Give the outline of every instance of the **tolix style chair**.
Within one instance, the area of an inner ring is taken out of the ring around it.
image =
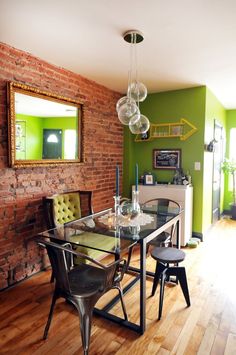
[[[157,214],[159,218],[167,220],[168,216],[173,212],[173,208],[177,215],[180,211],[180,205],[175,201],[168,199],[160,198],[156,198],[147,201],[141,205],[141,209],[145,214],[145,211],[149,213]],[[163,232],[153,239],[147,245],[146,253],[148,254],[149,248],[150,246],[159,247],[167,247],[172,246],[172,240],[175,233],[176,227],[176,223],[168,230]],[[133,247],[132,246],[129,250],[128,258],[127,262],[127,266],[129,266],[131,259]]]
[[[167,219],[171,214],[174,210],[177,215],[180,211],[180,205],[175,201],[170,199],[160,198],[155,198],[157,199],[152,199],[145,202],[142,206],[142,208],[143,212],[148,211],[157,214],[163,221],[163,219],[167,220]],[[175,224],[168,230],[163,232],[148,243],[147,247],[147,251],[148,253],[149,246],[162,247],[171,247],[176,228],[176,224]]]
[[[55,304],[57,299],[61,297],[65,298],[68,302],[72,303],[78,311],[80,320],[80,326],[84,355],[89,354],[89,348],[91,328],[92,316],[94,307],[99,298],[110,290],[114,288],[119,291],[120,298],[125,320],[127,320],[127,314],[123,298],[123,293],[120,284],[124,274],[125,268],[125,259],[118,260],[106,266],[84,254],[72,250],[71,248],[59,245],[55,243],[47,241],[39,238],[38,243],[39,245],[46,248],[56,281],[47,323],[45,329],[43,339],[47,338],[53,314]],[[80,265],[71,267],[69,261],[71,255],[75,255],[88,260],[90,264],[81,263]]]

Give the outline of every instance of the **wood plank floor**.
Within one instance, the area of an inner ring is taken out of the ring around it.
[[[179,354],[190,355],[195,354],[236,355],[236,280],[235,276],[236,262],[236,221],[222,219],[212,228],[204,242],[195,249],[185,248],[187,256],[184,262],[186,267],[192,305],[187,309],[179,286],[171,287],[166,286],[163,314],[161,321],[157,321],[158,299],[159,292],[152,298],[147,298],[147,330],[143,336],[139,336],[135,333],[114,324],[101,318],[94,317],[91,337],[90,354],[114,354],[118,355],[129,354],[135,355],[148,354]],[[49,282],[50,278],[50,270],[39,274],[0,294],[0,354],[82,354],[79,325],[79,321],[76,311],[62,300],[57,304],[48,339],[43,341],[42,336],[49,309],[53,287]],[[134,287],[125,297],[129,318],[133,321],[138,321],[138,287]],[[112,291],[100,301],[101,306],[116,291]],[[150,256],[148,259],[148,268],[153,271],[155,266]],[[121,315],[120,303],[114,309],[114,313]],[[147,280],[147,293],[150,294],[152,282]],[[133,259],[133,265],[139,260],[136,252]],[[124,284],[132,277],[127,275],[124,280]]]

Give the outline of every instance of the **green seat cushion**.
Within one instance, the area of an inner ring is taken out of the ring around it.
[[[104,236],[100,234],[88,232],[85,232],[81,234],[72,235],[69,237],[69,241],[75,243],[82,244],[86,244],[86,248],[85,246],[80,246],[76,247],[76,251],[80,252],[96,260],[101,260],[106,254],[104,251],[96,250],[89,247],[89,246],[93,247],[92,246],[109,251],[110,249],[110,251],[114,250],[114,243],[115,239],[112,237]],[[76,257],[74,261],[75,264],[78,264],[82,262],[85,263],[89,262],[88,260],[78,257]],[[88,241],[89,238],[89,243]]]
[[[81,217],[80,196],[78,192],[74,193],[70,193],[58,195],[54,197],[53,198],[53,216],[55,225],[61,225],[79,218]]]

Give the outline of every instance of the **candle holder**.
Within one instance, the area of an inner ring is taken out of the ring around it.
[[[129,227],[130,234],[132,234],[134,240],[135,239],[139,239],[139,234],[141,227],[140,229],[140,225],[135,225],[137,226],[133,226]]]
[[[120,206],[120,196],[115,195],[113,198],[114,198],[114,211],[115,217],[119,217],[121,215]]]
[[[120,227],[121,226],[117,225],[115,227],[115,242],[114,249],[115,247],[115,252],[119,253],[120,251]]]
[[[140,212],[141,211],[139,201],[139,191],[137,190],[133,190],[132,195],[132,207],[133,213],[137,214],[137,216]]]

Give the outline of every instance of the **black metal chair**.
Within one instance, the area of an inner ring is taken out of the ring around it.
[[[149,213],[153,213],[157,214],[159,219],[160,218],[163,222],[163,218],[166,222],[170,215],[174,213],[178,214],[180,211],[180,205],[175,201],[170,199],[160,198],[155,198],[157,199],[152,199],[145,202],[142,206],[142,208],[143,212],[148,211]],[[157,247],[167,247],[172,246],[172,243],[173,237],[175,233],[176,227],[176,223],[168,230],[163,232],[155,238],[148,243],[147,248],[147,253],[150,245]]]
[[[94,307],[99,298],[112,288],[118,289],[125,320],[127,320],[127,314],[123,299],[123,293],[120,285],[125,269],[125,259],[118,260],[106,266],[84,254],[74,251],[70,248],[42,239],[38,239],[38,244],[46,248],[51,264],[56,281],[50,310],[47,323],[45,329],[43,338],[46,339],[47,337],[53,314],[54,307],[57,299],[63,297],[75,306],[79,314],[82,342],[84,351],[84,355],[88,355],[91,329],[91,322]],[[75,255],[88,260],[91,264],[86,264],[82,263],[79,265],[71,267],[70,259],[69,255]]]
[[[152,258],[156,259],[156,267],[151,296],[154,296],[156,290],[160,279],[159,311],[158,319],[161,319],[163,305],[165,281],[171,276],[175,276],[180,283],[181,288],[183,293],[188,307],[190,306],[190,300],[187,281],[185,268],[177,266],[170,266],[170,264],[177,264],[185,259],[185,254],[183,251],[176,248],[164,247],[155,247],[151,253]]]
[[[165,222],[172,212],[173,215],[173,209],[177,215],[180,211],[180,205],[175,201],[169,199],[159,198],[149,200],[142,204],[141,208],[144,213],[146,212],[156,214],[158,215],[158,219],[165,220]],[[175,233],[176,227],[176,222],[168,231],[164,231],[148,243],[147,246],[146,253],[148,254],[149,249],[150,245],[157,247],[165,247],[172,246],[172,240]],[[129,250],[127,261],[127,267],[129,266],[131,259],[133,247],[132,246]]]

